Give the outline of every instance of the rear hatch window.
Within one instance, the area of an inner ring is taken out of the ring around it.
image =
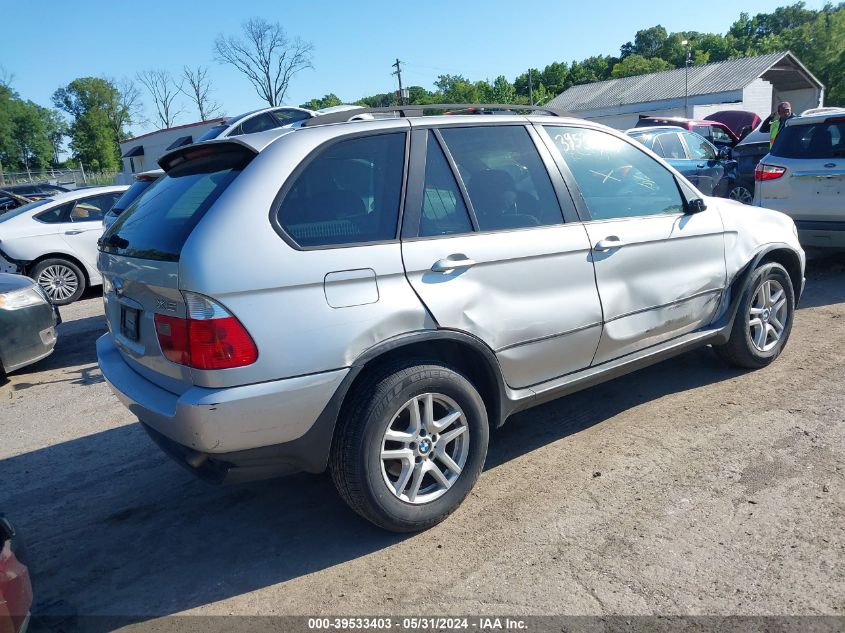
[[[250,150],[229,146],[217,146],[190,151],[143,195],[134,202],[103,235],[100,246],[103,252],[122,256],[165,261],[178,261],[181,250],[188,237],[207,211],[254,155]]]
[[[814,158],[835,158],[845,156],[845,118],[841,117],[811,124],[788,125],[778,133],[770,155],[785,158],[809,159]]]

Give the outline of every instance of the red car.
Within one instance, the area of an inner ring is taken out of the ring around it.
[[[28,568],[23,561],[22,546],[16,534],[14,529],[6,518],[0,515],[0,633],[23,633],[28,626],[33,599],[33,595]]]
[[[673,126],[682,128],[696,133],[705,138],[718,148],[726,147],[731,148],[739,142],[739,137],[726,124],[716,121],[691,119],[680,117],[653,117],[641,115],[635,127]]]

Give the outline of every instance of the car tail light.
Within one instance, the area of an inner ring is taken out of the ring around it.
[[[209,298],[193,293],[186,292],[187,318],[182,318],[161,314],[155,314],[155,324],[158,340],[164,356],[170,361],[194,368],[207,370],[224,369],[245,366],[255,362],[258,354],[254,341],[241,323],[223,307]]]
[[[758,163],[755,169],[755,181],[765,181],[777,179],[783,176],[786,171],[786,168],[778,166],[769,165]]]

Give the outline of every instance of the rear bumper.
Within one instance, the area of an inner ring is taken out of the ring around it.
[[[180,395],[164,390],[137,373],[124,361],[108,333],[97,340],[98,362],[104,377],[120,400],[142,423],[150,435],[165,452],[201,477],[216,481],[264,478],[301,470],[317,472],[324,470],[336,414],[333,397],[349,370],[344,369],[244,386],[216,389],[192,387]],[[323,420],[330,420],[328,434],[324,428]],[[236,473],[232,470],[253,471]]]
[[[845,221],[806,221],[796,220],[796,225],[799,232],[799,240],[803,247],[830,248],[845,249]]]

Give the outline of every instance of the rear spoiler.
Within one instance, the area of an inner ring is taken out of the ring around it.
[[[229,138],[231,139],[213,140],[182,146],[164,154],[158,161],[161,168],[167,173],[181,164],[197,159],[231,153],[243,155],[245,159],[250,159],[259,153],[259,149],[237,138]]]

